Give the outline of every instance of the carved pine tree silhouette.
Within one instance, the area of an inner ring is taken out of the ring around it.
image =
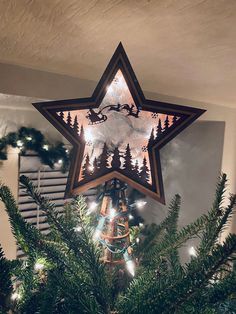
[[[143,163],[140,169],[140,173],[139,173],[141,181],[144,183],[148,183],[149,179],[149,170],[147,166],[147,161],[145,156],[143,159]]]
[[[157,138],[161,136],[162,134],[162,124],[161,119],[159,119],[157,128],[156,135]]]
[[[67,119],[67,125],[70,127],[72,127],[72,119],[70,113],[71,112],[68,112]]]
[[[177,117],[178,116],[174,115],[172,120],[172,124],[175,124],[177,121]]]
[[[139,180],[140,179],[139,172],[139,168],[138,159],[137,161],[136,159],[135,164],[133,168],[133,173],[134,179]]]
[[[101,155],[99,157],[99,161],[100,171],[104,171],[105,169],[109,168],[108,158],[109,158],[108,148],[105,142],[104,144]]]
[[[62,120],[64,120],[64,112],[62,110],[59,115]]]
[[[164,131],[168,130],[169,126],[169,118],[167,114],[165,121],[164,122]]]
[[[152,127],[152,129],[148,143],[148,149],[150,146],[151,148],[153,144],[155,139],[154,134],[154,130]]]
[[[73,130],[75,133],[76,134],[78,135],[79,130],[79,126],[77,118],[77,114],[74,119]]]
[[[93,175],[96,175],[99,171],[99,164],[97,159],[95,156],[93,163]]]
[[[84,180],[88,179],[91,174],[91,168],[90,159],[88,154],[86,154],[85,161],[82,168],[82,179]]]
[[[121,165],[120,156],[121,158],[120,153],[120,152],[118,148],[119,147],[115,147],[114,151],[113,152],[113,156],[111,164],[112,168],[119,169]]]
[[[125,153],[124,158],[124,167],[125,171],[130,172],[133,170],[132,159],[131,151],[130,146],[131,145],[127,144]]]

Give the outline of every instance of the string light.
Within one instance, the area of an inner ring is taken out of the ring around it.
[[[94,234],[93,238],[95,241],[99,239],[103,229],[105,223],[106,217],[100,217],[99,221]]]
[[[129,215],[128,217],[130,220],[134,218],[134,216],[130,214]]]
[[[140,240],[140,238],[136,238],[136,243],[139,244]]]
[[[14,292],[11,296],[11,300],[15,301],[16,300],[20,299],[20,294],[16,292]]]
[[[133,276],[135,275],[135,265],[132,259],[131,253],[130,255],[128,251],[129,248],[128,248],[123,255],[124,257],[124,259],[126,263],[126,267],[130,274]]]
[[[58,164],[62,164],[63,160],[61,159],[59,159],[58,162]]]
[[[144,207],[147,203],[147,202],[142,200],[138,200],[136,203],[137,208],[140,209]]]
[[[43,269],[44,268],[44,264],[39,262],[36,262],[34,268],[35,271],[39,271]]]
[[[91,202],[91,203],[86,214],[87,215],[91,214],[94,210],[95,212],[96,207],[97,209],[98,204],[95,202]]]
[[[93,171],[94,170],[94,166],[90,165],[88,168],[88,170]]]
[[[195,248],[192,246],[189,248],[189,255],[195,257],[197,256],[197,252]]]
[[[31,136],[27,136],[26,139],[27,141],[31,141],[32,139],[32,137]]]
[[[44,146],[43,144],[43,149],[47,151],[49,150],[49,145],[45,144]]]
[[[113,207],[112,209],[111,207],[109,216],[111,221],[113,220],[116,215],[116,211]]]
[[[17,143],[17,147],[21,148],[23,146],[23,142],[20,140],[18,140]]]
[[[80,232],[82,229],[82,227],[80,226],[78,226],[73,229],[77,232]]]
[[[141,228],[145,225],[144,224],[140,222],[139,225],[140,229]]]
[[[131,260],[130,260],[126,262],[126,266],[128,271],[129,271],[132,276],[136,275],[135,274],[135,266],[133,261]]]

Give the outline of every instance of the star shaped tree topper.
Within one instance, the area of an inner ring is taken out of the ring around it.
[[[35,103],[34,105],[62,134],[73,146],[72,157],[66,191],[66,196],[75,195],[112,179],[116,178],[122,181],[161,202],[165,202],[159,151],[166,144],[201,115],[205,110],[146,99],[143,93],[123,47],[120,42],[115,52],[91,97],[83,98]]]

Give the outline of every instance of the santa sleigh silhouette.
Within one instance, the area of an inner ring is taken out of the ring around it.
[[[92,125],[102,123],[106,121],[107,119],[107,115],[103,114],[102,111],[106,110],[111,111],[115,111],[119,112],[123,111],[123,110],[127,112],[127,116],[132,116],[136,118],[140,117],[139,116],[140,109],[138,108],[133,104],[130,105],[126,104],[122,105],[118,103],[117,105],[109,105],[104,107],[104,108],[97,112],[95,110],[91,109],[89,110],[87,115],[86,117],[89,121],[89,125]]]
[[[91,108],[88,112],[88,113],[86,117],[89,121],[89,125],[92,125],[101,123],[106,121],[107,120],[107,116],[102,113],[101,111],[97,112],[96,112],[92,109]]]

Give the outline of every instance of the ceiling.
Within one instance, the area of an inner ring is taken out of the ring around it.
[[[144,90],[161,94],[228,106],[236,107],[236,94],[235,90],[236,76],[236,0],[230,0],[145,0],[127,0],[123,1],[115,0],[49,0],[1,0],[0,5],[0,62],[19,65],[36,69],[68,75],[90,80],[97,81],[103,72],[118,43],[122,42],[133,66],[141,85]]]

